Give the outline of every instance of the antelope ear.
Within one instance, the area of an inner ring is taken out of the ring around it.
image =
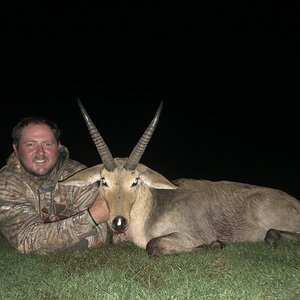
[[[140,177],[146,185],[147,185],[152,188],[161,189],[177,189],[177,186],[172,183],[165,177],[159,173],[149,168],[146,168],[144,172],[141,173]]]
[[[95,166],[81,170],[67,178],[58,182],[62,185],[66,185],[67,186],[71,185],[78,186],[82,186],[89,185],[95,182],[100,180],[100,174],[104,167],[103,163]]]

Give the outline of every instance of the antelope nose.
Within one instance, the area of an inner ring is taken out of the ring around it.
[[[126,230],[125,229],[127,224],[127,222],[125,218],[121,216],[118,216],[114,218],[112,222],[112,229],[118,232],[122,232]]]

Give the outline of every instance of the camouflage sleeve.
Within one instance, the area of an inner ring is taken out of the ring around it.
[[[8,240],[11,245],[23,253],[27,253],[42,254],[64,250],[72,248],[87,248],[102,244],[106,241],[107,229],[106,224],[100,224],[96,227],[91,220],[88,211],[85,209],[79,212],[81,207],[77,207],[78,212],[66,219],[51,223],[43,223],[39,214],[35,208],[18,185],[10,183],[9,190],[6,186],[8,181],[0,181],[0,226],[2,235]],[[77,195],[79,203],[91,202],[86,199],[93,196],[95,189],[86,189],[85,191]]]

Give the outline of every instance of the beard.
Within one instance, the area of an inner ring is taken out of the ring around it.
[[[40,166],[33,161],[34,162],[30,165],[29,165],[20,159],[19,160],[20,162],[25,171],[26,171],[31,175],[39,177],[46,177],[51,174],[54,169],[55,169],[57,162],[57,161],[52,164],[45,166]]]

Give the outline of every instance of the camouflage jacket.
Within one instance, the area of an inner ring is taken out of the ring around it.
[[[27,173],[19,162],[14,153],[8,158],[7,163],[0,171],[0,232],[7,239],[11,245],[23,253],[29,253],[42,254],[59,251],[72,248],[77,249],[83,249],[93,247],[105,243],[107,235],[107,224],[101,224],[97,226],[93,223],[87,210],[93,202],[97,194],[97,185],[95,184],[84,187],[64,186],[60,185],[58,181],[66,178],[85,167],[84,165],[69,158],[69,153],[67,147],[61,146],[57,165],[50,175],[43,177],[34,176]]]

